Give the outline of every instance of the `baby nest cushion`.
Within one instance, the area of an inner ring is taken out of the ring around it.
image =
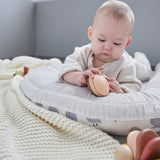
[[[31,101],[35,103],[39,106],[47,109],[64,115],[73,120],[78,121],[92,125],[104,131],[112,134],[121,135],[127,135],[129,131],[136,129],[141,130],[148,128],[154,129],[156,132],[160,132],[160,63],[156,67],[153,77],[147,82],[143,84],[143,89],[139,92],[129,93],[123,94],[109,93],[109,95],[105,97],[97,97],[91,93],[87,87],[80,87],[72,85],[62,82],[58,81],[58,75],[60,72],[61,65],[56,66],[52,66],[42,67],[38,69],[32,71],[27,74],[22,82],[21,87],[23,92]]]

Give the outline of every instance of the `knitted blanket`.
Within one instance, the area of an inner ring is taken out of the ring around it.
[[[44,60],[40,59],[26,56],[20,56],[22,57],[17,57],[11,60],[6,59],[4,60],[0,60],[0,159],[3,160],[30,160],[32,159],[39,160],[43,159],[48,160],[76,160],[85,159],[83,160],[92,159],[99,160],[103,159],[108,160],[114,160],[114,154],[116,149],[119,145],[119,142],[115,140],[111,137],[105,133],[93,127],[88,126],[79,122],[73,121],[60,114],[49,111],[43,108],[37,106],[26,98],[22,92],[20,85],[24,78],[18,75],[13,78],[13,73],[18,70],[20,70],[25,66],[29,67],[31,71],[32,70],[38,67],[48,65],[52,65],[61,64],[60,60],[53,58],[54,59]]]

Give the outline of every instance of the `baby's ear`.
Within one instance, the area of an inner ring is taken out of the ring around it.
[[[90,42],[92,39],[92,37],[93,29],[91,25],[88,29],[88,35]]]
[[[130,36],[126,44],[126,46],[127,48],[130,43],[131,43],[132,37]]]

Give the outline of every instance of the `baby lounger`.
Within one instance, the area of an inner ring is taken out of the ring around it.
[[[112,134],[121,135],[127,135],[129,131],[136,129],[141,130],[145,128],[153,128],[156,132],[160,131],[160,63],[156,67],[153,77],[149,81],[144,84],[141,92],[129,93],[123,94],[109,93],[109,95],[105,97],[97,97],[91,93],[87,87],[80,87],[71,85],[66,83],[62,83],[58,81],[58,76],[61,66],[53,66],[43,67],[32,71],[27,74],[22,82],[21,87],[23,92],[31,101],[35,103],[39,106],[55,112],[60,113],[64,115],[73,120],[78,121],[92,125],[102,130]]]

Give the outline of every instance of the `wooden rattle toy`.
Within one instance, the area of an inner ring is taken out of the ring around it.
[[[160,159],[160,138],[156,132],[151,129],[145,129],[141,131],[133,131],[128,134],[127,138],[127,142],[128,148],[124,147],[124,144],[120,145],[117,149],[116,153],[115,154],[115,160],[123,160],[121,159],[130,160],[156,160]]]
[[[89,88],[91,92],[97,96],[101,97],[102,96],[107,96],[109,92],[109,87],[108,80],[107,82],[108,77],[104,75],[99,75],[95,74],[94,77],[88,77],[87,82],[88,88]]]

